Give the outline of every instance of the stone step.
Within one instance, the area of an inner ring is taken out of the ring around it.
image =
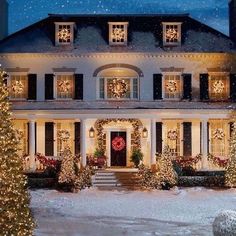
[[[121,184],[119,183],[93,183],[93,186],[98,187],[112,187],[121,186]]]
[[[119,181],[115,179],[116,180],[100,180],[96,179],[92,182],[95,183],[119,183]]]

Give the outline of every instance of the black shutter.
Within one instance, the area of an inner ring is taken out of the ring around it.
[[[53,156],[54,154],[54,123],[52,122],[46,122],[45,125],[45,155],[48,156]]]
[[[210,148],[209,150],[210,136],[210,132],[209,134],[210,129],[209,128],[210,124],[211,123],[207,122],[207,153],[209,153]]]
[[[80,152],[80,122],[75,122],[74,125],[74,136],[75,140],[74,138],[75,146],[75,155],[78,155]]]
[[[235,102],[236,100],[236,74],[230,74],[230,99]]]
[[[203,100],[209,100],[209,87],[208,78],[208,74],[200,74],[200,99]]]
[[[191,100],[192,98],[192,75],[190,74],[184,74],[182,75],[183,79],[183,99],[187,99]]]
[[[48,100],[54,99],[54,75],[52,74],[45,74],[45,99]]]
[[[232,135],[234,128],[234,122],[230,122],[229,124],[230,132],[230,137],[231,139]]]
[[[156,100],[162,99],[162,74],[154,74],[153,77],[153,99]]]
[[[37,152],[37,124],[35,121],[35,155]]]
[[[183,122],[183,155],[186,156],[192,156],[192,123],[190,122]]]
[[[162,153],[162,122],[156,122],[156,152],[158,153]]]
[[[75,90],[74,95],[74,99],[83,100],[83,74],[75,74],[74,77],[74,86]]]
[[[29,155],[29,122],[27,122],[27,155]]]
[[[31,100],[36,100],[37,94],[37,75],[35,74],[28,74],[28,99]]]

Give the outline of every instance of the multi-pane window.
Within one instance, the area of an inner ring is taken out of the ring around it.
[[[163,44],[167,46],[168,45],[172,46],[171,45],[175,46],[176,45],[180,45],[181,43],[181,23],[175,23],[167,22],[163,22]]]
[[[215,120],[210,122],[210,146],[210,153],[215,156],[220,157],[227,157],[229,153],[229,148],[230,130],[229,125],[227,121],[219,120]]]
[[[56,84],[57,90],[57,98],[62,98],[66,99],[71,98],[72,100],[73,96],[73,91],[74,85],[73,87],[74,76],[72,75],[57,75],[57,81],[56,79],[57,86]]]
[[[27,84],[27,75],[12,75],[10,79],[10,96],[11,98],[22,99],[26,99],[27,97],[27,93],[28,89]]]
[[[109,41],[110,45],[126,45],[127,43],[127,34],[128,22],[109,22]]]
[[[74,23],[72,22],[64,22],[66,23],[60,22],[56,22],[55,24],[56,28],[55,33],[56,31],[55,38],[56,45],[66,45],[71,44],[73,43],[74,31]]]
[[[100,78],[99,83],[99,90],[100,88],[99,94],[99,98],[102,99],[138,99],[138,79],[136,78],[116,77],[108,77],[104,78]]]
[[[182,91],[181,76],[179,75],[165,75],[164,78],[164,98],[173,99],[180,99],[182,95]]]
[[[228,99],[229,95],[229,79],[227,75],[210,75],[209,82],[209,91],[210,99],[217,100]]]

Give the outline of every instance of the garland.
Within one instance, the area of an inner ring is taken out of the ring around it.
[[[200,154],[196,155],[198,156],[192,157],[193,156],[186,157],[180,156],[176,157],[174,161],[176,161],[176,163],[180,165],[182,168],[190,166],[194,166],[195,165],[202,159],[202,155]]]
[[[208,161],[209,161],[213,164],[221,168],[226,168],[228,165],[230,160],[229,158],[225,159],[223,159],[220,157],[215,156],[209,153],[208,156]]]
[[[43,164],[43,166],[48,167],[56,168],[57,164],[58,164],[58,160],[51,159],[47,159],[46,157],[39,153],[38,154],[37,152],[36,157],[41,164]]]
[[[142,125],[141,121],[138,119],[113,119],[109,118],[111,119],[98,119],[95,123],[95,128],[97,132],[97,144],[98,148],[103,150],[103,126],[112,122],[116,122],[114,123],[121,122],[130,122],[133,128],[132,137],[132,148],[135,149],[140,149],[141,147],[141,134],[139,130]]]

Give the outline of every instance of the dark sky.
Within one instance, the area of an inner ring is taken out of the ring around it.
[[[9,0],[10,11],[9,28],[10,33],[14,32],[47,16],[48,13],[190,13],[192,17],[213,27],[226,34],[228,34],[228,0]]]

